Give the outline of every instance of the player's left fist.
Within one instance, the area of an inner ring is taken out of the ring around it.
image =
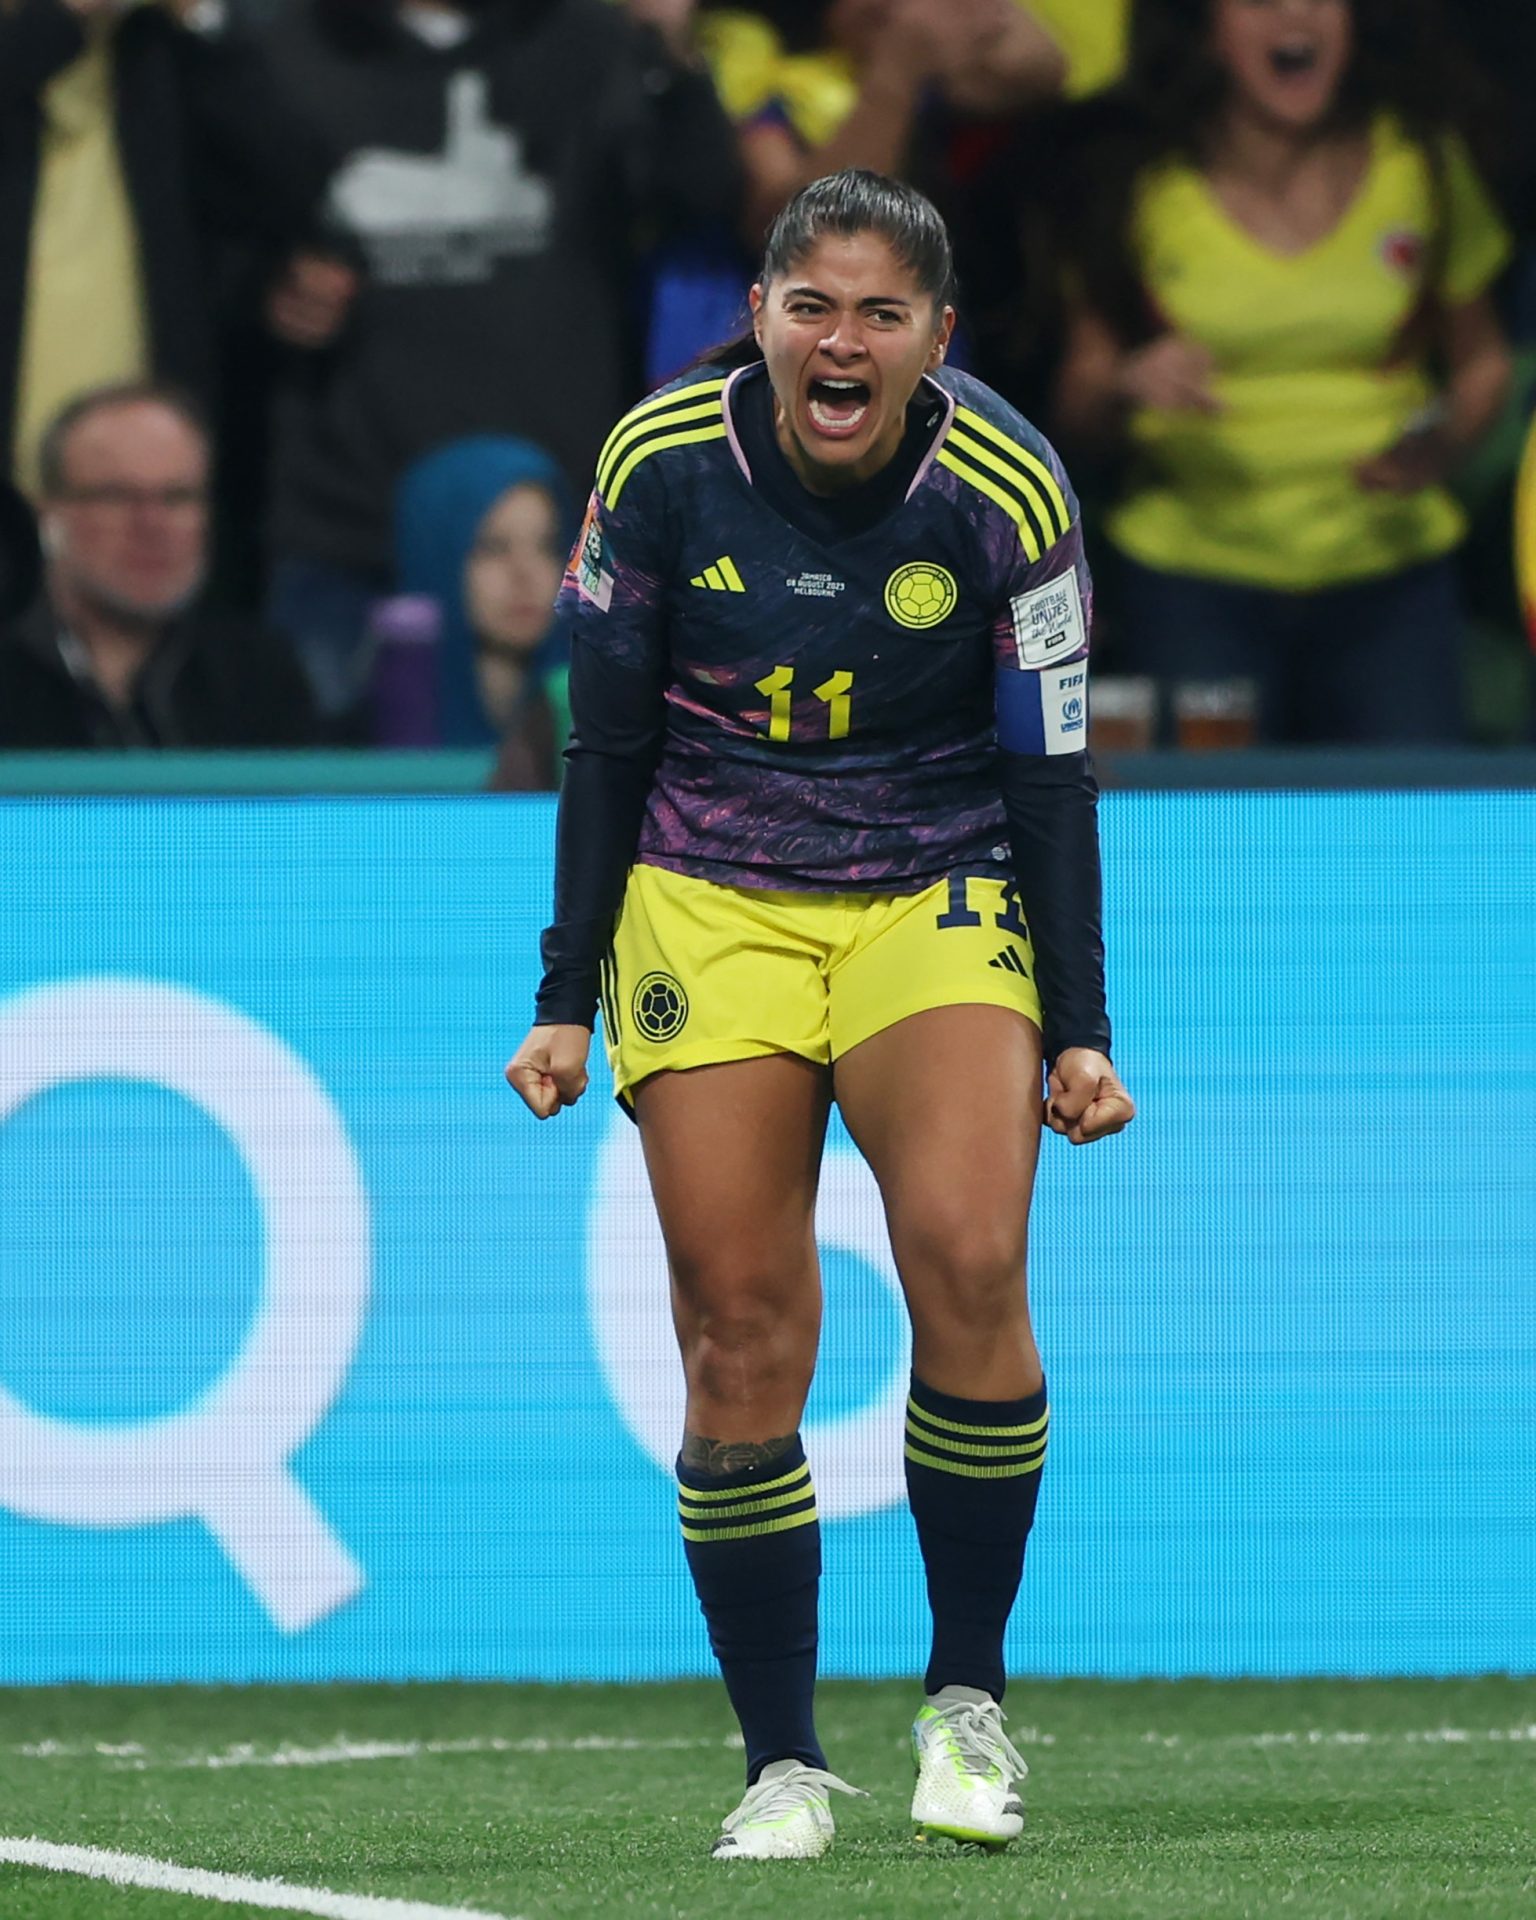
[[[534,1026],[505,1070],[506,1081],[539,1119],[547,1118],[578,1101],[588,1084],[586,1061],[592,1035],[588,1027],[572,1024],[547,1024]]]
[[[1068,1048],[1061,1053],[1050,1071],[1043,1117],[1048,1127],[1078,1146],[1122,1131],[1136,1117],[1134,1104],[1106,1054],[1087,1048]]]

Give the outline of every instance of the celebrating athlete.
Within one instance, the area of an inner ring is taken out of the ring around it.
[[[530,1109],[544,1117],[580,1098],[598,999],[617,1093],[636,1118],[667,1249],[688,1404],[677,1473],[684,1549],[747,1749],[747,1792],[714,1845],[715,1858],[814,1857],[830,1844],[832,1775],[813,1725],[820,1545],[813,1482],[798,1431],[816,1356],[822,1303],[812,1213],[831,1100],[877,1177],[914,1336],[905,1464],[934,1623],[925,1699],[914,1728],[916,1830],[1000,1847],[1021,1831],[1023,1762],[1002,1731],[1003,1643],[1036,1503],[1050,1415],[1025,1290],[1026,1228],[1042,1121],[1077,1144],[1120,1131],[1134,1108],[1110,1061],[1103,983],[1095,784],[1085,746],[1090,592],[1073,494],[1049,445],[992,391],[943,365],[954,321],[950,243],[931,204],[895,180],[851,170],[812,183],[776,219],[752,296],[753,338],[638,405],[610,435],[561,597],[571,629],[573,734],[558,823],[556,896],[534,1026],[506,1073]]]

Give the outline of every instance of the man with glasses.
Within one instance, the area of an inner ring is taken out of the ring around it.
[[[48,425],[39,448],[39,527],[45,563],[43,592],[0,639],[0,748],[178,747],[195,748],[303,745],[313,739],[314,721],[306,678],[285,642],[245,619],[206,611],[198,604],[210,556],[210,442],[195,405],[173,390],[146,382],[97,388],[72,402]]]

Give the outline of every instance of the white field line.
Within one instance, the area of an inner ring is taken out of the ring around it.
[[[1462,1745],[1536,1742],[1536,1724],[1502,1729],[1469,1729],[1449,1727],[1381,1733],[1330,1729],[1285,1730],[1246,1735],[1179,1736],[1149,1732],[1141,1735],[1142,1743],[1168,1748],[1211,1744],[1261,1749],[1281,1747],[1354,1747],[1408,1745]]]
[[[108,1761],[115,1770],[273,1768],[311,1768],[440,1755],[475,1754],[540,1755],[554,1753],[680,1751],[740,1751],[743,1743],[738,1733],[719,1738],[645,1739],[598,1735],[518,1738],[492,1737],[445,1740],[352,1742],[343,1737],[317,1747],[284,1746],[264,1751],[248,1742],[216,1752],[157,1757],[139,1743],[66,1744],[52,1740],[9,1748],[15,1756],[43,1761],[94,1757]],[[1315,1728],[1240,1734],[1187,1735],[1147,1731],[1138,1736],[1141,1744],[1166,1748],[1223,1747],[1256,1749],[1425,1745],[1536,1744],[1536,1724],[1503,1728],[1471,1729],[1448,1726],[1388,1733]],[[1059,1736],[1031,1725],[1008,1729],[1016,1747],[1056,1747]],[[1123,1735],[1088,1736],[1076,1745],[1120,1740]]]
[[[321,1917],[325,1920],[506,1920],[506,1917],[475,1910],[297,1886],[271,1879],[256,1879],[179,1866],[154,1858],[80,1846],[52,1844],[37,1838],[0,1837],[0,1861],[125,1885],[199,1897],[227,1904],[239,1904]]]
[[[236,1768],[310,1768],[381,1760],[412,1759],[425,1755],[681,1751],[688,1750],[741,1751],[744,1742],[739,1734],[707,1739],[649,1739],[594,1735],[562,1739],[537,1736],[518,1739],[499,1737],[454,1740],[349,1742],[343,1738],[318,1747],[285,1746],[263,1752],[250,1742],[233,1745],[222,1751],[156,1759],[139,1743],[71,1745],[50,1741],[10,1749],[19,1757],[43,1760],[94,1757],[108,1759],[120,1770],[147,1770],[153,1767],[217,1770]]]

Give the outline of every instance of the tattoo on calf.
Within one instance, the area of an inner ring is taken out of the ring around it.
[[[685,1431],[681,1452],[682,1463],[687,1469],[719,1477],[764,1469],[785,1455],[795,1443],[797,1435],[793,1433],[759,1442],[713,1439]]]

